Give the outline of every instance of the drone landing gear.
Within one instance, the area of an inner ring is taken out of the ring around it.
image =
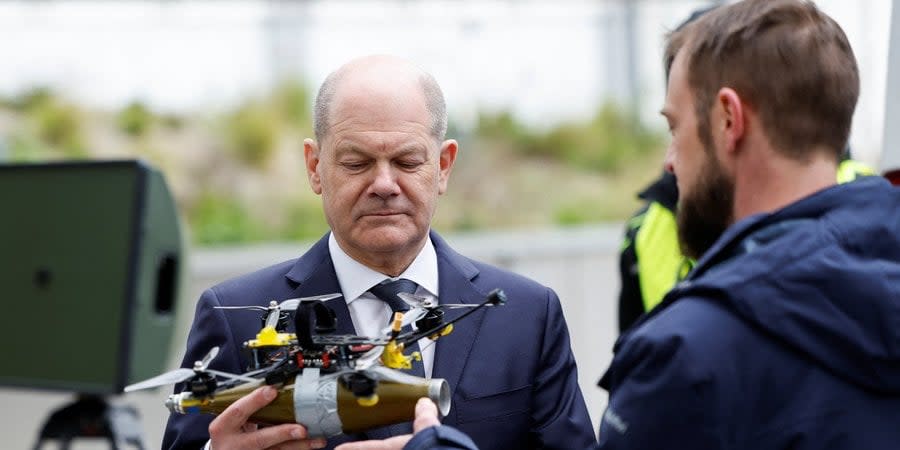
[[[104,398],[99,396],[88,395],[80,397],[75,401],[53,412],[46,421],[41,430],[33,450],[40,450],[46,441],[53,440],[59,441],[59,450],[68,450],[72,440],[76,438],[106,438],[109,442],[112,449],[117,450],[124,444],[130,444],[142,450],[143,445],[138,413],[134,407],[110,405]]]

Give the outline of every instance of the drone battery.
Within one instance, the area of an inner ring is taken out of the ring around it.
[[[0,365],[0,385],[106,394],[121,392],[126,384],[155,375],[165,367],[174,324],[173,316],[180,278],[182,240],[174,203],[160,172],[139,161],[123,160],[0,165],[0,203],[4,208],[4,218],[0,222],[0,284],[4,291],[3,313],[0,317],[0,339],[7,343]]]

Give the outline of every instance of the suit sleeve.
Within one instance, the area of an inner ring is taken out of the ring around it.
[[[236,343],[230,327],[222,311],[214,308],[220,304],[214,290],[210,289],[203,293],[197,305],[193,323],[189,332],[187,347],[180,367],[193,367],[194,361],[202,359],[215,345],[220,347],[219,355],[210,363],[209,368],[231,373],[240,373],[244,371],[240,364],[239,353],[240,348]],[[193,414],[183,415],[172,412],[166,427],[161,448],[172,450],[176,449],[195,450],[202,449],[209,439],[208,427],[214,416],[203,414]],[[183,387],[181,384],[175,386],[175,393],[182,391]]]
[[[558,298],[552,290],[548,289],[547,296],[544,333],[540,351],[540,361],[535,378],[534,391],[534,403],[532,407],[532,431],[540,448],[581,449],[593,447],[596,443],[593,427],[578,382],[576,364],[571,350],[569,334]]]
[[[699,370],[678,336],[670,336],[665,339],[649,339],[644,336],[632,337],[619,350],[600,384],[610,392],[609,404],[602,418],[599,433],[599,448],[605,450],[632,450],[658,448],[682,448],[695,450],[720,449],[724,444],[719,441],[714,415],[711,377]]]
[[[442,425],[427,428],[415,434],[411,440],[403,447],[403,450],[478,450],[477,446],[468,436],[451,426]]]

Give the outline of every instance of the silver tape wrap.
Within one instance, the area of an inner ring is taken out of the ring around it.
[[[337,410],[337,379],[335,375],[320,377],[320,370],[316,368],[308,368],[303,370],[301,375],[295,380],[294,393],[295,420],[306,427],[310,437],[331,437],[342,433],[342,426]]]

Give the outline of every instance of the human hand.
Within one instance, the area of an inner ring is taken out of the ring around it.
[[[338,446],[335,450],[401,450],[412,437],[412,435],[403,435],[389,438],[385,440],[374,440],[346,443]],[[440,425],[437,407],[434,402],[427,398],[422,398],[417,401],[415,412],[416,417],[413,423],[414,432],[417,433],[429,427]]]
[[[227,408],[209,424],[210,446],[213,450],[272,450],[283,449],[302,450],[322,448],[326,445],[324,439],[308,439],[306,428],[298,424],[285,424],[261,428],[257,428],[256,424],[248,423],[250,416],[273,400],[277,394],[276,389],[270,386],[263,386],[235,402]]]

